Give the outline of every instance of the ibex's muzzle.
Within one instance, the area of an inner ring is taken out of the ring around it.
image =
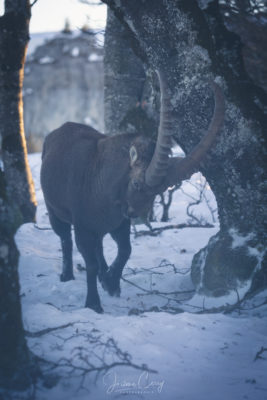
[[[138,216],[135,211],[131,206],[128,206],[127,213],[126,212],[127,216],[127,217],[132,218],[137,218]]]

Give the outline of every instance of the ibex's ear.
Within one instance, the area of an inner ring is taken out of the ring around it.
[[[138,154],[135,146],[133,144],[130,148],[129,152],[130,156],[130,163],[131,167],[133,166],[136,161],[138,157]]]

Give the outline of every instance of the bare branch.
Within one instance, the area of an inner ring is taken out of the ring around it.
[[[166,226],[155,228],[153,228],[149,230],[143,230],[137,231],[136,229],[134,233],[135,237],[143,236],[147,236],[149,235],[151,236],[155,236],[159,235],[162,231],[172,229],[194,228],[213,228],[214,226],[215,225],[205,222],[204,223],[200,222],[201,223],[191,224],[185,224],[187,223],[179,224],[171,224]]]
[[[83,322],[77,321],[76,322],[70,323],[69,323],[56,327],[47,328],[36,332],[32,332],[28,331],[25,330],[25,335],[28,337],[37,338],[35,337],[40,337],[47,334],[57,330],[60,330],[76,324],[79,323],[79,324]],[[88,322],[85,323],[89,323],[89,320]]]
[[[262,354],[265,352],[267,352],[267,348],[263,347],[260,347],[262,348],[256,353],[254,360],[255,361],[259,359],[264,359],[266,358],[262,357]]]
[[[169,219],[169,210],[172,203],[173,195],[176,190],[180,188],[181,184],[177,184],[170,188],[165,192],[159,195],[160,197],[160,203],[163,209],[161,220],[161,222],[167,222]]]
[[[192,207],[198,205],[204,201],[210,213],[212,222],[215,223],[216,221],[215,214],[216,216],[217,208],[213,209],[207,196],[206,194],[207,190],[207,182],[205,178],[202,178],[200,184],[196,184],[188,179],[187,183],[189,184],[197,190],[197,197],[194,196],[186,192],[182,187],[180,188],[181,192],[191,199],[193,200],[193,201],[189,203],[187,207],[186,212],[190,219],[189,221],[194,221],[199,224],[203,224],[206,222],[203,216],[197,217],[192,209]]]
[[[31,8],[34,4],[36,4],[38,0],[34,0],[30,5]]]
[[[112,338],[109,338],[103,341],[101,334],[95,334],[93,330],[89,333],[74,334],[67,338],[60,338],[64,343],[70,340],[80,337],[85,339],[87,344],[86,346],[77,346],[72,349],[72,358],[63,357],[56,361],[50,361],[40,356],[36,356],[39,363],[44,364],[42,369],[46,366],[46,373],[54,371],[60,371],[61,377],[69,379],[75,375],[75,378],[80,378],[80,382],[77,389],[78,391],[82,389],[88,390],[84,384],[86,377],[90,374],[95,373],[95,382],[99,377],[100,375],[105,373],[111,369],[117,367],[127,367],[142,371],[153,373],[157,373],[155,369],[150,369],[147,365],[143,364],[139,365],[132,362],[132,358],[130,354],[120,349],[116,341]],[[113,360],[110,359],[112,356]]]

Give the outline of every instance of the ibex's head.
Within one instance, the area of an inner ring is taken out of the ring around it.
[[[144,216],[147,214],[153,203],[155,195],[155,191],[147,185],[145,174],[153,156],[155,148],[155,143],[150,140],[146,137],[139,136],[132,142],[129,153],[131,170],[130,171],[129,181],[127,193],[128,213],[128,217]]]
[[[222,125],[224,117],[224,99],[223,94],[219,86],[213,82],[211,85],[214,93],[215,101],[215,106],[212,120],[206,134],[194,149],[184,158],[170,158],[172,142],[172,136],[174,120],[170,96],[166,86],[166,80],[161,72],[158,73],[160,83],[161,95],[161,99],[160,122],[156,147],[151,141],[146,138],[139,137],[132,144],[130,148],[130,160],[131,170],[127,193],[128,214],[130,217],[139,216],[144,216],[151,206],[153,202],[155,195],[165,190],[168,186],[172,186],[178,182],[188,178],[197,168],[212,145]]]

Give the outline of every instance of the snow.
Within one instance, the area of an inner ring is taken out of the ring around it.
[[[58,32],[44,32],[40,33],[34,33],[30,35],[30,39],[27,52],[27,56],[28,56],[34,53],[37,47],[41,46],[42,45],[47,41],[52,40],[55,36],[59,34]]]
[[[133,363],[140,366],[145,363],[149,369],[157,372],[148,372],[124,366],[118,366],[99,376],[95,383],[96,376],[92,374],[82,380],[77,369],[70,373],[70,368],[61,366],[60,371],[62,377],[56,385],[50,389],[38,384],[35,395],[37,400],[86,400],[90,398],[98,400],[121,398],[124,394],[127,400],[144,399],[229,400],[263,400],[267,398],[267,354],[263,353],[261,358],[253,360],[262,347],[267,348],[267,291],[244,303],[241,308],[229,314],[203,312],[208,308],[238,301],[237,291],[225,298],[212,299],[195,294],[190,275],[190,265],[194,254],[208,243],[209,238],[218,231],[218,224],[213,228],[194,228],[167,230],[155,237],[148,236],[132,237],[133,252],[124,271],[121,298],[111,298],[99,287],[100,296],[105,313],[100,315],[84,307],[86,292],[86,279],[83,260],[75,247],[74,251],[75,281],[59,282],[61,268],[61,254],[59,240],[50,228],[39,181],[40,154],[34,154],[29,157],[35,183],[38,203],[37,224],[24,224],[15,236],[20,252],[20,263],[19,267],[24,325],[27,332],[47,331],[40,335],[28,335],[28,344],[32,351],[39,356],[56,363],[69,359],[77,367],[85,367],[87,359],[96,365],[102,364],[99,357],[106,356],[106,362],[116,361],[118,356],[103,345],[109,338],[113,338],[121,350],[129,352]],[[200,174],[195,174],[190,181],[183,184],[183,191],[176,191],[171,212],[171,223],[186,222],[186,207],[190,198],[184,192],[196,197],[196,183],[202,179]],[[111,262],[117,250],[108,234],[104,242],[106,259]],[[194,212],[210,219],[209,211],[205,203],[201,203]],[[207,190],[211,204],[216,207],[212,192]],[[240,289],[239,298],[243,297],[248,288]],[[96,346],[96,340],[100,337],[103,343]],[[142,225],[137,225],[137,231],[146,228]],[[53,331],[47,328],[60,328]],[[163,226],[162,222],[154,226]]]
[[[53,57],[47,56],[45,56],[39,59],[39,64],[50,64],[54,62],[55,61]]]
[[[247,252],[252,256],[256,257],[258,260],[258,266],[260,267],[261,264],[264,256],[265,250],[260,251],[258,248],[249,246],[247,243],[251,241],[255,238],[255,233],[251,232],[249,234],[245,235],[241,235],[236,228],[232,228],[230,229],[229,230],[230,235],[232,238],[232,249],[234,249],[238,247],[241,247],[246,246]],[[257,270],[257,266],[254,272],[254,274]]]
[[[25,88],[27,89],[23,90],[23,96],[31,95],[33,93],[33,89],[31,88]]]
[[[71,51],[71,56],[74,57],[78,57],[80,53],[80,51],[78,47],[74,47]]]
[[[32,33],[30,36],[30,40],[28,46],[27,53],[27,57],[28,57],[32,56],[35,51],[38,47],[43,45],[47,42],[57,37],[57,38],[72,39],[81,35],[81,33],[79,29],[77,29],[67,35],[61,32],[48,32]],[[104,45],[103,44],[103,34],[100,33],[96,30],[95,32],[97,44],[100,46]],[[63,47],[63,53],[68,51],[70,49],[66,46],[65,49]],[[75,52],[77,51],[76,49]]]
[[[93,122],[91,117],[90,116],[86,116],[84,119],[84,123],[87,125],[89,125],[93,126]]]
[[[101,55],[99,55],[95,53],[91,53],[88,57],[88,61],[90,62],[94,62],[101,61],[103,60],[103,56]]]
[[[233,240],[232,242],[232,246],[233,250],[235,248],[244,246],[248,241],[252,240],[255,235],[251,232],[247,235],[243,235],[239,234],[237,230],[233,228],[232,227],[229,231],[230,235],[231,235]]]
[[[53,32],[47,32],[33,33],[30,35],[30,39],[27,52],[27,56],[28,56],[32,55],[35,51],[37,47],[41,46],[47,42],[57,37],[57,38],[61,37],[65,39],[70,38],[68,39],[73,39],[81,34],[80,30],[75,30],[71,32],[71,33],[67,35],[59,31]]]

